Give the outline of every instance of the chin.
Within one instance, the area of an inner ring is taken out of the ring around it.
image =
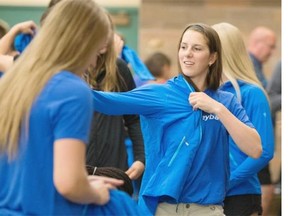
[[[194,74],[190,72],[191,73],[183,72],[184,75],[190,78],[192,78],[196,75]]]

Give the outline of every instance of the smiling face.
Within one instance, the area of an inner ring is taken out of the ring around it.
[[[207,74],[209,71],[209,65],[212,65],[215,61],[215,53],[210,53],[206,38],[200,33],[196,31],[188,29],[183,35],[180,45],[178,53],[179,64],[181,68],[183,74],[188,77],[192,80],[194,84],[200,88],[205,87],[205,82]]]

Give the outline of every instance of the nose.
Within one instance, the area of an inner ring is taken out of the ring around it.
[[[186,50],[185,51],[185,56],[189,57],[193,56],[193,54],[192,50],[188,49]]]

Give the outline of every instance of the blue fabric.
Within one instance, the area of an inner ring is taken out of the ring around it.
[[[274,136],[270,110],[268,99],[260,88],[254,85],[238,80],[238,82],[240,89],[242,101],[241,102],[246,111],[248,116],[258,132],[261,138],[263,151],[261,157],[257,159],[250,158],[239,149],[231,138],[229,139],[230,147],[230,170],[231,168],[230,184],[227,196],[246,194],[261,194],[261,187],[258,179],[257,174],[262,168],[266,166],[273,157],[274,151]],[[230,92],[236,95],[236,92],[231,82],[227,82],[219,89]]]
[[[110,190],[110,200],[108,204],[102,206],[90,204],[91,205],[79,205],[79,209],[72,208],[68,209],[57,209],[60,210],[52,214],[48,214],[48,211],[42,211],[42,213],[34,214],[33,215],[40,215],[38,216],[47,215],[61,215],[65,216],[70,215],[84,216],[88,215],[102,216],[141,216],[143,215],[135,201],[134,201],[124,192],[116,190]],[[29,214],[1,207],[0,208],[0,215],[21,216],[31,215],[33,214]]]
[[[139,75],[138,77],[135,73],[133,76],[133,77],[136,87],[139,87],[148,83],[150,81],[148,80],[141,80],[143,79],[139,78]]]
[[[15,160],[9,162],[6,153],[0,154],[0,215],[83,215],[87,214],[94,215],[116,215],[120,212],[124,215],[126,211],[132,215],[139,215],[138,210],[129,197],[121,192],[117,191],[111,192],[111,201],[104,206],[90,205],[82,205],[71,202],[58,193],[53,182],[53,156],[54,142],[59,139],[68,138],[77,139],[87,143],[89,137],[90,127],[93,112],[92,107],[92,96],[91,91],[87,84],[78,76],[67,71],[62,71],[51,78],[46,85],[33,105],[29,121],[29,130],[27,140],[24,136],[25,129],[23,128],[20,139],[19,146],[19,152]]]
[[[173,203],[196,203],[201,205],[218,204],[222,204],[227,189],[229,177],[229,148],[228,141],[229,135],[219,120],[215,115],[199,111],[194,111],[188,101],[189,94],[193,89],[186,81],[181,74],[164,84],[153,84],[140,87],[129,92],[112,93],[93,91],[94,99],[94,109],[109,115],[136,114],[140,114],[145,146],[146,165],[141,187],[140,196],[138,202],[142,209],[145,215],[154,215],[156,209],[159,202],[163,201]],[[243,108],[237,101],[234,95],[228,92],[208,90],[204,92],[216,100],[224,104],[232,113],[249,126],[253,127],[248,118]]]
[[[131,65],[132,68],[134,73],[142,80],[154,80],[155,78],[150,72],[147,68],[146,66],[138,56],[136,52],[132,49],[125,45],[122,50],[121,58],[127,63]]]
[[[110,193],[110,199],[109,203],[103,206],[98,206],[95,209],[95,205],[88,205],[82,215],[86,215],[105,216],[143,216],[143,215],[139,208],[134,200],[133,200],[124,192],[116,190],[112,190]]]
[[[22,53],[24,50],[29,44],[32,41],[33,37],[33,36],[29,34],[25,34],[21,33],[17,35],[14,40],[14,46],[15,50],[19,52],[20,53]]]

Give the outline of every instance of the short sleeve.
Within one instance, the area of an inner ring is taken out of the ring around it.
[[[87,144],[89,135],[91,122],[92,118],[92,96],[91,91],[85,83],[81,80],[72,80],[72,82],[67,83],[67,84],[63,81],[57,85],[57,86],[54,90],[54,94],[51,95],[55,97],[52,103],[50,109],[51,116],[52,120],[52,125],[54,133],[54,138],[55,140],[59,139],[70,138],[81,140]]]

